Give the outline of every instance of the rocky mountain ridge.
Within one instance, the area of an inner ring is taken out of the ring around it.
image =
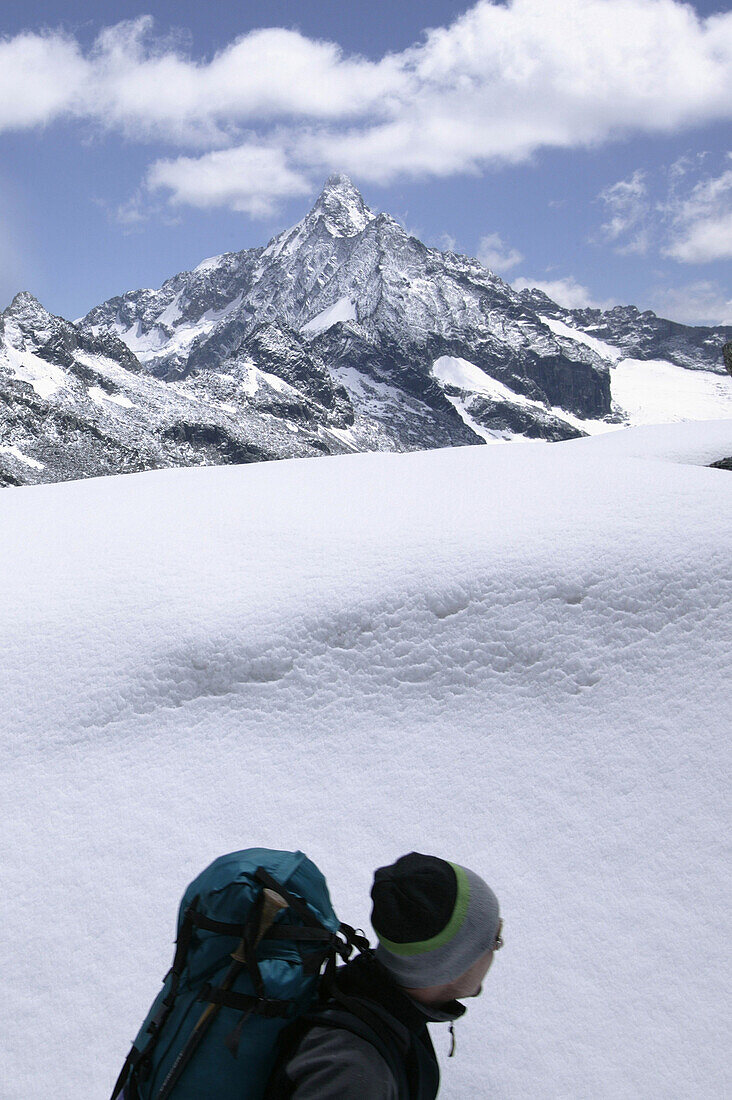
[[[158,290],[137,290],[106,301],[75,323],[50,315],[29,293],[19,293],[0,319],[0,483],[22,484],[173,465],[247,461],[375,449],[403,450],[479,443],[518,437],[560,440],[624,422],[624,411],[612,397],[611,370],[622,355],[639,361],[661,359],[689,371],[722,372],[721,348],[732,329],[692,329],[625,306],[609,311],[565,310],[537,290],[518,292],[473,259],[425,246],[388,215],[372,212],[347,176],[333,176],[306,217],[262,247],[216,256],[166,281]]]

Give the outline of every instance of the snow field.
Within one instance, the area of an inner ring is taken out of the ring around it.
[[[558,336],[569,336],[590,347],[611,363],[610,376],[612,398],[616,407],[622,411],[631,427],[725,417],[732,419],[732,388],[727,375],[683,368],[666,361],[645,361],[623,357],[619,350],[558,321],[543,317],[544,323]],[[541,403],[516,393],[465,359],[444,356],[434,361],[432,373],[443,384],[460,389],[465,396],[447,394],[449,399],[467,425],[488,443],[523,437],[484,428],[468,414],[465,398],[477,394],[523,406],[543,407]],[[590,435],[619,431],[627,425],[603,420],[586,420],[557,406],[550,411]]]
[[[690,370],[665,360],[643,360],[625,357],[619,348],[557,320],[543,316],[539,319],[559,336],[574,340],[586,345],[611,364],[611,390],[613,402],[626,414],[629,425],[638,426],[692,420],[717,419],[721,417],[732,417],[732,389],[726,374],[703,370]],[[592,429],[577,419],[579,424],[592,434]]]
[[[686,420],[703,420],[709,418],[732,417],[732,387],[729,376],[706,371],[692,371],[662,360],[643,361],[634,359],[623,359],[611,369],[611,389],[613,398],[627,415],[629,422],[634,425],[654,424]]]
[[[3,807],[2,976],[3,1098],[104,1096],[170,961],[177,900],[188,880],[217,853],[256,844],[302,848],[324,869],[340,916],[367,929],[372,868],[412,848],[446,856],[484,873],[501,899],[507,944],[457,1033],[457,1056],[442,1067],[444,1097],[714,1097],[724,1095],[725,790],[722,778],[730,694],[729,626],[732,478],[699,465],[732,452],[732,424],[720,422],[642,429],[547,447],[543,444],[167,471],[10,491],[0,495],[0,797]],[[449,1039],[437,1028],[436,1047],[445,1056]]]

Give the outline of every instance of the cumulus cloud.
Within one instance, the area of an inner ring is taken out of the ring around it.
[[[481,171],[489,164],[522,162],[544,147],[566,148],[601,143],[634,132],[670,132],[732,116],[732,12],[702,19],[682,0],[481,0],[449,26],[429,31],[417,45],[374,61],[345,54],[337,44],[311,39],[294,30],[263,28],[239,37],[209,58],[194,57],[180,40],[157,36],[152,18],[145,16],[106,28],[88,51],[63,32],[19,35],[0,43],[0,129],[30,127],[72,117],[123,133],[130,140],[163,140],[202,157],[198,174],[190,157],[156,163],[149,179],[166,185],[179,180],[169,190],[174,200],[211,204],[213,194],[229,196],[237,209],[259,208],[267,199],[230,176],[217,187],[205,182],[213,162],[221,173],[235,173],[250,160],[253,141],[282,157],[269,174],[284,181],[279,194],[292,193],[293,180],[341,168],[366,181],[386,182],[400,176],[438,176]],[[211,162],[211,151],[226,150],[229,157]]]
[[[107,125],[119,127],[129,135],[164,138],[182,144],[220,144],[240,132],[240,127],[254,122],[267,123],[276,118],[295,116],[318,120],[343,118],[375,110],[401,80],[399,61],[389,56],[376,63],[356,57],[344,57],[337,44],[310,40],[296,31],[277,28],[256,30],[233,41],[208,61],[196,61],[177,50],[160,47],[153,35],[153,20],[148,16],[104,30],[89,58],[89,78],[96,91],[94,100],[79,105],[80,113],[86,110]]]
[[[164,139],[184,145],[219,144],[237,134],[239,125],[284,116],[307,117],[314,120],[342,118],[375,111],[397,87],[404,89],[403,64],[395,54],[376,62],[344,56],[337,44],[311,40],[296,31],[277,28],[256,30],[233,41],[207,61],[190,57],[175,39],[155,36],[153,18],[144,16],[105,28],[85,56],[77,42],[63,32],[25,33],[0,43],[0,130],[48,123],[65,116],[88,119],[122,131],[136,139]]]
[[[728,117],[732,112],[732,14],[700,20],[690,6],[669,0],[515,0],[507,5],[482,1],[449,27],[429,32],[425,42],[401,54],[405,79],[383,120],[341,128],[316,128],[305,137],[299,154],[320,164],[339,163],[362,178],[386,183],[398,175],[440,175],[475,170],[492,161],[515,162],[527,159],[539,148],[590,145],[636,131],[669,132],[707,120]]]
[[[629,177],[606,187],[597,197],[606,207],[608,219],[601,227],[601,235],[620,253],[645,253],[651,249],[681,263],[704,263],[732,258],[732,167],[715,173],[709,169],[710,154],[683,157],[651,178],[648,173],[638,170]],[[727,154],[726,163],[732,162],[732,154]]]
[[[595,308],[606,309],[611,307],[615,303],[608,301],[603,302],[596,300],[589,289],[578,282],[573,276],[559,279],[541,281],[519,277],[512,280],[511,284],[515,290],[519,291],[525,289],[538,289],[548,296],[553,301],[567,309],[584,308]]]
[[[684,263],[703,263],[723,259],[732,259],[732,210],[717,215],[702,217],[689,224],[682,235],[665,250],[665,254]]]
[[[309,192],[310,187],[305,178],[288,167],[285,155],[281,149],[251,144],[231,149],[214,151],[201,158],[181,157],[171,160],[160,160],[153,165],[148,173],[147,184],[151,190],[167,188],[173,205],[187,204],[205,208],[222,206],[257,217],[271,216],[280,199]]]
[[[145,135],[152,133],[178,141],[218,140],[237,125],[295,116],[313,121],[362,120],[346,131],[316,128],[317,156],[330,158],[334,141],[346,140],[346,166],[359,170],[378,149],[380,173],[463,171],[486,160],[524,158],[543,145],[573,145],[606,140],[629,130],[665,131],[729,116],[732,112],[732,13],[701,19],[687,3],[671,0],[516,0],[481,0],[451,25],[427,33],[423,42],[374,62],[344,54],[336,43],[315,41],[298,32],[274,27],[241,35],[209,59],[194,58],[170,37],[157,37],[150,16],[109,26],[85,55],[74,39],[62,33],[16,35],[0,45],[2,85],[14,95],[2,96],[2,125],[31,125],[71,113]]]
[[[83,57],[79,46],[74,40],[61,33],[36,34],[24,32],[10,39],[0,41],[0,130],[29,128],[49,122],[70,110],[81,95],[87,76],[88,64]]]
[[[517,249],[509,247],[498,234],[494,233],[481,238],[477,253],[477,257],[482,265],[498,273],[507,271],[523,261],[524,257]]]

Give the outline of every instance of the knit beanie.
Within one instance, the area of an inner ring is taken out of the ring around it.
[[[465,973],[476,960],[494,945],[499,925],[499,907],[497,899],[490,887],[474,872],[439,858],[413,852],[376,871],[371,896],[373,903],[371,921],[379,941],[376,956],[402,986],[415,989],[450,983]]]

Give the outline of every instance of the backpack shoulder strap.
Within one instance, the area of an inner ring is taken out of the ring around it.
[[[287,1066],[307,1033],[316,1028],[329,1028],[346,1031],[357,1036],[370,1044],[385,1062],[395,1081],[400,1100],[409,1100],[411,1095],[406,1062],[408,1047],[399,1040],[386,1021],[374,1011],[370,1011],[362,1002],[354,1000],[347,1008],[332,1004],[301,1017],[287,1028],[281,1038],[279,1057],[266,1094],[269,1100],[281,1100],[292,1095],[292,1085],[286,1073]]]
[[[339,1008],[327,1010],[314,1016],[311,1027],[328,1027],[344,1030],[363,1039],[373,1046],[386,1063],[396,1082],[400,1100],[409,1100],[410,1094],[409,1080],[405,1060],[406,1050],[398,1041],[396,1036],[384,1019],[372,1012]]]

